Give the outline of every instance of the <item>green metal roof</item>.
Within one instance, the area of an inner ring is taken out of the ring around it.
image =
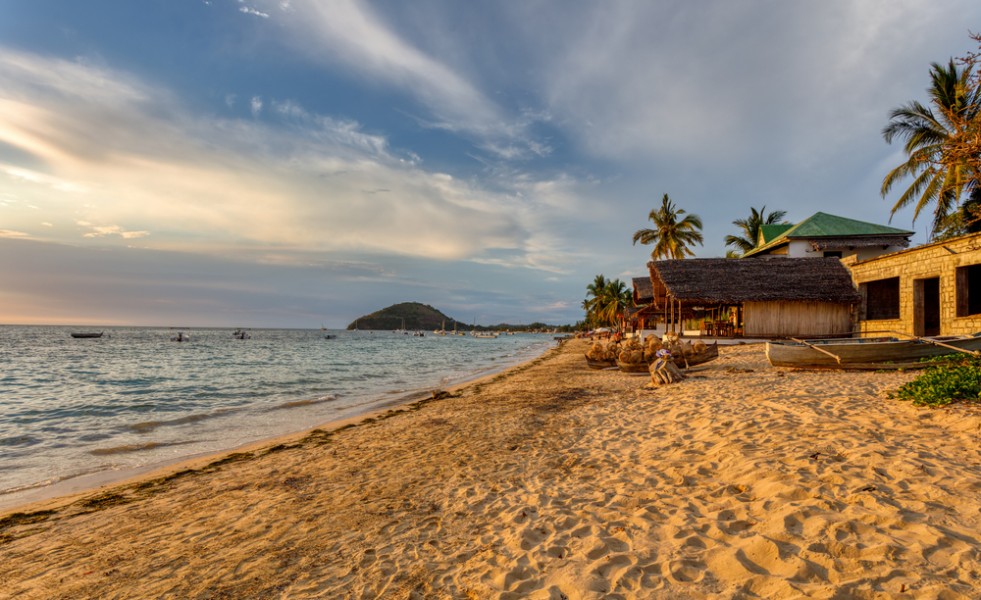
[[[759,231],[761,239],[757,241],[757,246],[763,245],[768,243],[795,226],[792,224],[769,224],[765,225],[761,225]]]
[[[770,238],[774,230],[765,231],[764,228],[773,228],[782,226],[761,226],[761,237],[764,237],[763,244],[746,253],[744,257],[752,256],[785,244],[794,239],[807,239],[833,237],[893,236],[902,237],[912,236],[914,232],[818,212],[796,225],[790,227]]]

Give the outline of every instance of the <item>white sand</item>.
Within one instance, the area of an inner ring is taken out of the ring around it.
[[[663,598],[979,598],[981,564],[981,412],[976,405],[929,411],[884,397],[912,374],[781,371],[767,366],[761,346],[734,347],[681,383],[655,390],[643,389],[648,378],[585,369],[585,342],[572,341],[544,359],[464,390],[459,397],[433,402],[272,452],[256,451],[182,477],[121,486],[78,500],[49,504],[55,512],[0,525],[0,597],[33,598]]]

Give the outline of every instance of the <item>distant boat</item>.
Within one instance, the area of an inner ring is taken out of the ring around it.
[[[70,334],[72,338],[83,339],[101,338],[105,332],[71,332]]]
[[[401,320],[401,327],[397,329],[394,330],[394,333],[400,333],[406,335],[410,334],[409,333],[405,328],[405,320],[403,317]]]
[[[190,342],[190,336],[186,335],[182,332],[179,332],[177,335],[170,338],[171,341],[180,342]]]
[[[334,339],[338,336],[335,334],[324,334],[324,339]]]
[[[233,338],[241,340],[246,340],[251,338],[251,335],[243,329],[237,329],[233,334]]]
[[[478,333],[473,333],[473,337],[477,338],[481,338],[490,339],[499,337],[497,333],[488,332],[484,332]]]

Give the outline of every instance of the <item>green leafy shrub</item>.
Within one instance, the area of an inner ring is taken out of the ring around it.
[[[947,355],[930,361],[936,364],[914,379],[900,387],[891,397],[909,401],[918,406],[939,407],[958,401],[981,401],[981,359]]]

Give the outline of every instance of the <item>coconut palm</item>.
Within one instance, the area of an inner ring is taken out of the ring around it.
[[[961,195],[981,185],[981,174],[977,169],[978,137],[981,132],[981,88],[972,76],[972,64],[960,69],[952,59],[946,66],[935,63],[931,65],[931,85],[928,89],[932,108],[914,100],[890,112],[890,123],[882,130],[883,137],[890,144],[894,138],[904,139],[907,160],[888,173],[882,182],[881,193],[884,198],[895,184],[906,177],[912,177],[913,181],[896,202],[890,213],[894,215],[899,209],[915,204],[914,221],[927,206],[934,204],[933,234],[937,234],[950,225],[950,218],[957,210]]]
[[[661,207],[650,212],[647,218],[655,224],[655,229],[642,229],[635,232],[633,236],[633,243],[655,244],[651,254],[652,259],[665,258],[672,258],[681,259],[694,254],[689,247],[697,243],[701,245],[704,241],[701,233],[702,221],[696,214],[686,214],[684,210],[677,208],[665,192]]]
[[[617,326],[620,321],[624,311],[632,302],[632,293],[627,287],[625,283],[618,279],[614,279],[607,282],[606,286],[602,293],[600,302],[597,308],[597,314],[601,322],[613,326]]]
[[[597,275],[592,284],[587,285],[587,298],[583,301],[582,306],[587,314],[586,321],[593,325],[616,325],[623,310],[632,303],[632,293],[623,282],[618,279],[607,280],[603,275]]]
[[[748,218],[735,220],[731,223],[737,226],[743,231],[743,236],[727,235],[724,240],[726,246],[733,246],[735,250],[733,256],[737,257],[742,256],[756,247],[761,226],[781,223],[786,211],[779,210],[766,213],[764,205],[759,211],[751,207],[751,213]],[[727,252],[727,257],[731,256]]]
[[[593,283],[587,285],[587,295],[581,306],[586,312],[588,322],[596,321],[596,309],[602,299],[607,285],[607,279],[601,274],[595,277]]]

